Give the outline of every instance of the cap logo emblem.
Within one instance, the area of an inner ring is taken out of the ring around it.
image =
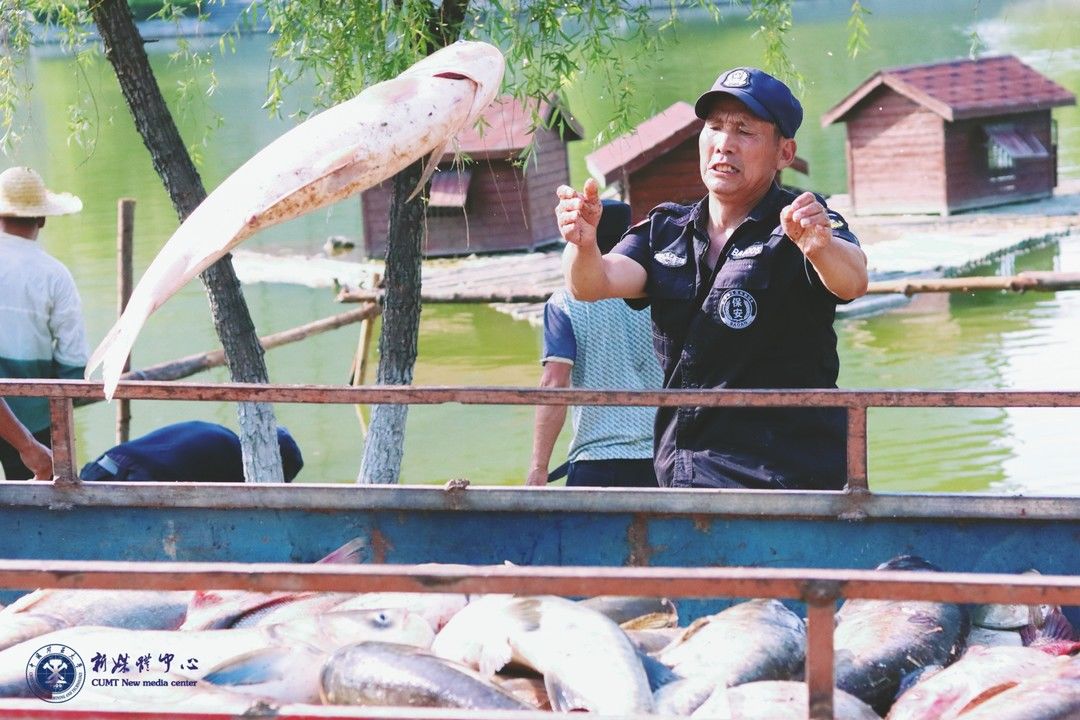
[[[742,69],[738,69],[730,72],[724,79],[722,83],[723,87],[739,88],[748,86],[750,83],[750,76],[747,70]]]

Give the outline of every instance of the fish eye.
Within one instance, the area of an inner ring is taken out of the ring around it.
[[[386,610],[381,610],[372,615],[370,621],[372,625],[378,628],[386,628],[392,626],[392,620],[390,615]]]

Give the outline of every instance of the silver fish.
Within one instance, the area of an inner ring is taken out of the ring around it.
[[[497,95],[506,63],[497,48],[484,42],[460,42],[448,46],[419,61],[396,78],[368,87],[356,97],[321,112],[279,137],[225,179],[186,219],[160,251],[134,289],[124,313],[89,358],[86,378],[101,364],[106,398],[111,399],[134,341],[147,318],[186,283],[255,232],[354,195],[385,180],[424,156],[431,155],[427,173],[431,172],[458,132],[473,123]]]
[[[208,590],[195,592],[191,597],[185,620],[181,626],[181,630],[206,630],[257,625],[259,620],[293,602],[318,603],[331,607],[345,598],[346,594],[306,592],[280,592],[266,593],[237,590]],[[365,543],[362,538],[354,538],[317,561],[317,564],[358,564]]]
[[[723,720],[805,720],[808,716],[808,689],[804,683],[793,681],[762,681],[748,683],[719,690],[691,716],[696,719]],[[833,720],[880,720],[879,715],[864,702],[836,688],[833,697]]]
[[[682,635],[654,656],[684,679],[666,685],[656,693],[658,710],[681,715],[690,714],[717,689],[755,681],[792,679],[800,674],[805,663],[806,643],[806,628],[801,618],[776,599],[755,599],[734,605],[716,614],[700,618],[689,626]]]
[[[61,629],[84,625],[119,627],[135,630],[163,630],[176,629],[184,622],[188,605],[195,593],[188,591],[159,591],[72,589],[39,589],[21,597],[0,611],[0,651],[28,639]]]
[[[480,710],[518,710],[535,708],[475,671],[417,648],[380,642],[364,642],[347,646],[334,653],[325,664],[320,678],[321,696],[324,703],[335,705],[432,707]]]
[[[580,710],[621,716],[652,712],[653,704],[648,677],[633,645],[618,625],[600,613],[573,601],[553,596],[527,597],[488,596],[472,602],[456,615],[437,636],[432,648],[437,655],[476,668],[487,678],[513,660],[543,675],[552,708],[560,712]]]
[[[948,666],[963,650],[969,627],[968,614],[964,607],[956,604],[919,601],[892,601],[853,599],[843,603],[836,616],[837,624],[834,635],[835,672],[836,686],[859,698],[884,714],[896,696],[903,677],[928,665]],[[923,559],[912,556],[900,556],[880,565],[877,569],[926,571],[937,571],[935,567]]]
[[[1080,655],[1051,671],[1002,688],[1000,692],[964,711],[959,717],[963,720],[1074,720],[1080,717]]]
[[[25,679],[26,662],[40,647],[51,644],[63,644],[75,649],[87,661],[97,653],[111,660],[141,647],[153,657],[165,651],[175,657],[176,667],[158,668],[139,673],[139,679],[153,680],[166,671],[194,680],[216,676],[215,684],[228,684],[252,686],[260,683],[249,680],[255,673],[245,662],[256,656],[265,660],[260,673],[267,674],[265,658],[289,658],[285,674],[294,673],[303,664],[296,654],[305,652],[323,659],[338,648],[363,639],[382,640],[428,647],[434,636],[426,620],[405,610],[371,610],[324,614],[282,625],[252,628],[199,631],[163,631],[84,626],[65,629],[25,641],[0,653],[0,697],[32,697]],[[224,667],[246,682],[223,682]],[[318,697],[315,685],[310,683],[307,698]],[[188,658],[196,659],[192,666],[178,667]],[[136,658],[129,657],[132,672]],[[274,696],[269,692],[255,694],[268,697]],[[278,698],[290,702],[293,696]]]
[[[1061,664],[1062,659],[1031,648],[1019,647],[980,647],[970,648],[960,660],[929,678],[916,684],[901,695],[892,706],[888,715],[889,720],[950,720],[959,716],[970,703],[996,687],[1013,684],[1020,680],[1041,674]]]

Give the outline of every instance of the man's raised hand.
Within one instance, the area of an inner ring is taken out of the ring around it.
[[[563,185],[556,190],[559,201],[555,209],[560,233],[565,241],[580,247],[596,246],[596,233],[602,211],[598,185],[594,179],[590,178],[585,183],[581,193],[569,186]]]
[[[830,220],[825,209],[812,193],[804,192],[789,205],[782,209],[780,216],[783,231],[800,249],[806,257],[811,257],[818,251],[829,245],[832,240],[832,230]]]

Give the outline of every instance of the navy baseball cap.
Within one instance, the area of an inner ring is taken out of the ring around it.
[[[602,254],[609,252],[618,242],[629,227],[631,219],[631,208],[627,203],[611,199],[604,199],[602,203],[602,214],[597,229],[597,245]]]
[[[803,110],[800,102],[796,99],[787,85],[760,69],[749,67],[740,67],[722,73],[716,80],[711,89],[699,97],[695,105],[696,116],[706,120],[711,105],[718,96],[724,94],[730,95],[743,102],[755,115],[776,125],[785,138],[793,138],[803,119]]]

